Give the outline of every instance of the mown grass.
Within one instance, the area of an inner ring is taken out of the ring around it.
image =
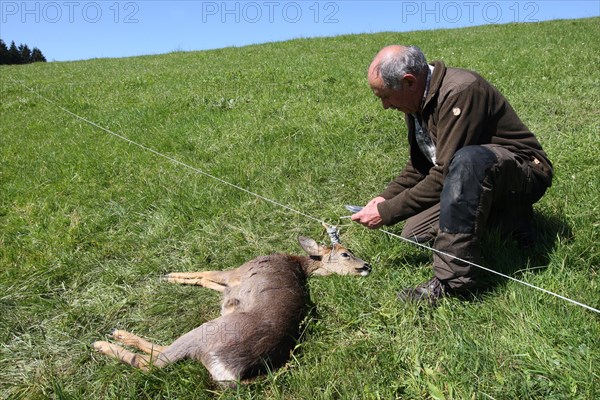
[[[378,49],[393,42],[421,45],[429,59],[444,59],[449,65],[475,69],[500,88],[543,144],[556,168],[555,184],[535,208],[540,241],[529,253],[494,235],[487,242],[485,265],[599,309],[599,171],[600,47],[598,18],[424,32],[342,36],[200,52],[0,68],[0,188],[0,398],[149,398],[317,398],[594,399],[600,396],[600,323],[598,315],[511,281],[493,277],[491,290],[470,301],[448,300],[434,310],[398,304],[395,292],[430,277],[430,253],[338,219],[345,203],[362,204],[376,194],[403,167],[407,154],[402,114],[382,110],[366,86],[365,69]],[[213,385],[202,365],[186,361],[146,375],[94,353],[89,345],[119,326],[163,344],[218,314],[218,296],[209,290],[165,284],[158,279],[167,272],[230,268],[260,254],[301,251],[294,238],[306,234],[325,242],[326,236],[318,223],[178,166],[78,120],[20,86],[19,80],[64,107],[152,149],[306,213],[342,225],[343,238],[358,255],[374,263],[374,273],[366,279],[331,277],[309,281],[316,311],[290,364],[247,386],[226,390]]]

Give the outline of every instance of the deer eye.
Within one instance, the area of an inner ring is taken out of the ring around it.
[[[345,253],[341,253],[340,256],[343,258],[348,258],[350,257],[349,254],[344,252]]]

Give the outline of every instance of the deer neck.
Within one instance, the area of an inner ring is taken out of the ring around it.
[[[329,272],[322,268],[323,264],[321,257],[301,256],[295,257],[300,264],[302,269],[307,276],[314,275],[327,275]]]

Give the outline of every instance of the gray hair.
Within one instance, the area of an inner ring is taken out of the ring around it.
[[[386,87],[396,90],[400,88],[400,80],[407,74],[417,75],[427,66],[427,62],[425,56],[419,47],[415,46],[410,46],[404,51],[390,53],[384,56],[380,63],[376,66],[376,70],[382,79]]]

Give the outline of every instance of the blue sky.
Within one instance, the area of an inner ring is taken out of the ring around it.
[[[480,1],[474,0],[442,1],[408,1],[402,0],[374,1],[361,0],[333,1],[300,0],[230,1],[176,1],[145,0],[131,1],[109,0],[66,0],[44,1],[0,0],[0,36],[8,45],[12,41],[40,48],[49,61],[65,61],[104,57],[120,57],[181,51],[200,50],[292,39],[302,37],[327,36],[351,33],[371,33],[385,31],[406,31],[460,27],[495,23],[532,22],[556,19],[591,17],[600,15],[600,0],[566,1],[545,0],[541,1]]]

